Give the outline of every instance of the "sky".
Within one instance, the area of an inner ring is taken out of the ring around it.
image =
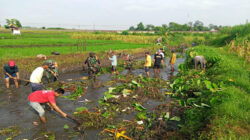
[[[159,25],[166,24],[170,22],[176,22],[182,24],[188,23],[190,21],[200,20],[206,25],[210,24],[221,25],[230,25],[228,26],[243,24],[248,20],[250,20],[250,0],[0,0],[0,25],[5,25],[5,19],[17,18],[21,22],[23,26],[46,27],[62,27],[80,29],[108,29],[112,30],[121,29],[127,29],[131,26],[135,26],[140,22],[147,24]]]

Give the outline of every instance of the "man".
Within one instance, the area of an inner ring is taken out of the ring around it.
[[[171,66],[171,71],[174,72],[174,66],[176,62],[176,56],[173,50],[171,52],[172,54],[169,62]]]
[[[92,78],[94,78],[95,81],[96,75],[100,70],[100,62],[97,56],[92,52],[91,53],[90,51],[89,56],[85,61],[85,64],[89,65],[88,66],[88,72],[90,80]]]
[[[159,53],[163,56],[163,60],[165,56],[164,53],[163,48],[160,49],[161,53]]]
[[[197,69],[197,66],[199,62],[201,65],[201,70],[202,68],[204,72],[205,70],[205,66],[207,62],[204,57],[205,56],[196,56],[194,57],[195,69]]]
[[[30,77],[30,80],[32,88],[32,92],[39,90],[42,90],[43,88],[41,84],[41,80],[43,75],[44,70],[48,69],[49,64],[48,63],[44,63],[41,67],[37,67],[32,73]]]
[[[28,96],[29,104],[33,109],[37,111],[39,115],[42,122],[45,123],[46,123],[45,113],[44,109],[41,105],[41,103],[46,103],[50,106],[51,110],[55,110],[59,113],[64,117],[66,118],[67,116],[67,114],[62,111],[56,104],[55,97],[58,97],[64,94],[64,90],[61,88],[60,88],[55,91],[49,90],[42,90],[36,91],[32,93]],[[33,122],[34,125],[38,125],[38,123],[37,122]]]
[[[9,60],[9,64],[4,66],[3,69],[4,69],[4,73],[6,82],[6,88],[9,88],[9,84],[10,78],[13,79],[16,87],[17,88],[19,87],[18,83],[19,77],[19,73],[18,68],[15,64],[15,61],[11,60],[10,62]]]
[[[126,57],[125,61],[126,59],[125,63],[127,69],[128,68],[131,73],[132,69],[133,61],[133,56],[128,54],[127,53]]]
[[[112,74],[113,76],[114,72],[118,75],[119,73],[117,69],[117,58],[113,51],[111,53],[112,57],[108,56],[109,60],[111,60],[112,70]]]
[[[144,66],[145,67],[145,71],[148,78],[149,76],[149,72],[151,65],[151,55],[150,57],[149,52],[146,52],[145,55],[146,58]]]
[[[49,82],[53,82],[57,81],[58,77],[58,66],[56,61],[54,60],[47,60],[43,63],[47,63],[48,65],[48,67],[45,72],[47,73],[45,74],[48,81],[49,84]]]
[[[154,55],[154,72],[155,74],[159,74],[160,72],[160,68],[161,64],[164,65],[163,57],[161,53],[161,50],[158,50],[157,54]]]

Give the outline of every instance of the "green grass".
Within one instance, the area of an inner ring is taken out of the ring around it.
[[[250,127],[250,113],[249,115],[250,107],[250,94],[249,68],[249,64],[243,59],[238,57],[237,54],[229,54],[227,48],[217,48],[204,46],[202,47],[197,47],[192,50],[205,57],[208,61],[212,61],[212,57],[220,57],[215,64],[207,69],[206,72],[207,75],[212,82],[217,83],[224,82],[224,87],[222,91],[214,93],[208,96],[200,97],[210,101],[211,109],[205,109],[201,110],[195,108],[186,112],[186,121],[188,126],[183,129],[183,132],[190,133],[194,133],[193,131],[189,131],[197,124],[204,123],[194,130],[198,130],[203,131],[199,137],[202,139],[249,139]],[[230,78],[234,81],[229,81]],[[216,100],[217,102],[213,102]]]
[[[51,52],[56,51],[62,53],[60,54],[64,54],[71,53],[71,47],[69,46],[62,46],[52,47],[48,47],[44,46],[46,47],[17,47],[13,48],[7,47],[1,47],[0,50],[0,59],[17,58],[24,57],[35,56],[39,54],[50,55],[51,55]],[[103,51],[111,49],[114,50],[127,49],[131,49],[140,48],[149,47],[149,45],[143,44],[122,43],[121,43],[116,43],[112,44],[96,45],[87,46],[87,51]],[[76,47],[74,47],[73,50],[73,52],[77,52]]]
[[[53,31],[24,31],[21,36],[14,36],[7,32],[5,33],[0,33],[0,59],[22,58],[25,57],[35,56],[38,54],[50,55],[53,51],[61,52],[59,53],[64,54],[75,52],[77,51],[76,49],[77,39],[70,40],[72,32]],[[103,51],[111,49],[114,50],[127,49],[131,49],[148,47],[151,45],[146,44],[130,43],[126,43],[122,41],[114,40],[92,40],[88,39],[90,40],[86,40],[87,51]],[[75,46],[71,52],[71,40],[72,42],[73,46]],[[84,44],[85,42],[86,41],[82,42]],[[83,48],[81,48],[82,52]]]

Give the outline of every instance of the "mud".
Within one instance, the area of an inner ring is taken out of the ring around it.
[[[15,89],[13,83],[10,90],[5,89],[2,84],[3,91],[0,95],[0,129],[10,126],[17,126],[21,127],[22,133],[14,139],[28,139],[45,138],[41,133],[46,132],[51,132],[55,133],[56,139],[84,139],[90,140],[102,138],[98,135],[103,129],[91,129],[85,130],[85,136],[78,135],[72,138],[72,136],[76,133],[73,129],[75,123],[68,119],[62,117],[56,113],[47,111],[46,112],[47,123],[36,126],[32,125],[32,121],[36,121],[40,122],[37,114],[29,107],[27,99],[28,95],[31,93],[31,89],[30,85],[26,86],[21,85],[19,89]],[[69,114],[73,114],[76,108],[79,107],[84,106],[91,110],[98,105],[98,100],[104,96],[104,92],[108,90],[109,86],[101,86],[97,88],[93,84],[88,87],[86,94],[80,98],[74,101],[69,100],[61,98],[57,98],[57,103],[60,108],[65,112]],[[174,72],[170,72],[170,68],[166,72],[166,68],[162,69],[160,75],[164,80],[168,80],[172,77],[178,73],[178,65],[184,62],[184,58],[177,58]],[[78,71],[74,72],[60,75],[60,80],[65,81],[68,79],[74,79],[88,75],[82,71]],[[161,102],[153,100],[149,100],[142,105],[150,111],[152,111],[155,107],[161,103]],[[110,74],[102,74],[97,78],[100,83],[104,83],[113,79]],[[134,118],[136,112],[131,114],[118,116],[117,119],[124,119],[128,120]],[[132,71],[132,74],[137,75],[141,74],[145,75],[144,69],[137,69]],[[153,77],[153,69],[150,69],[150,76]],[[65,124],[69,126],[68,130],[63,129]],[[124,70],[121,74],[126,75],[128,71]],[[165,58],[165,63],[169,61],[169,58]],[[169,98],[163,102],[168,102],[171,98]],[[0,136],[0,139],[3,139],[7,137]],[[85,103],[86,99],[91,102]]]

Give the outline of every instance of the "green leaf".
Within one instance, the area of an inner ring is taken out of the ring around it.
[[[110,114],[107,110],[106,112],[101,115],[106,118],[110,115]]]
[[[204,103],[201,103],[201,106],[204,107],[205,106],[206,107],[210,107],[210,106]]]
[[[170,117],[170,115],[168,111],[164,116],[164,118],[168,120]]]
[[[77,107],[75,111],[77,112],[88,111],[88,108],[86,107],[78,107],[78,109]]]
[[[180,121],[180,117],[176,116],[172,117],[170,120],[176,121]]]
[[[145,108],[140,104],[136,103],[135,104],[134,102],[133,107],[135,107],[135,109],[137,109],[139,111],[145,111],[147,109]]]
[[[69,127],[66,123],[64,126],[64,129],[69,129]]]
[[[143,120],[146,119],[147,119],[146,112],[139,112],[137,115],[138,118]]]
[[[202,95],[202,92],[193,92],[194,95],[198,96]]]

